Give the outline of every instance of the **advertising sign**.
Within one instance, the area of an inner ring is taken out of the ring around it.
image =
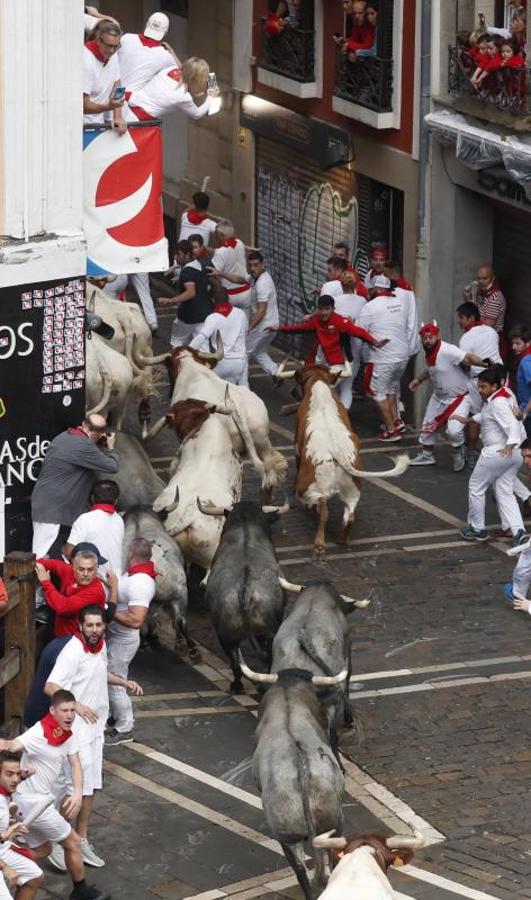
[[[65,428],[82,420],[85,404],[85,278],[80,278],[14,286],[0,289],[0,307],[2,311],[0,322],[0,564],[7,551],[31,549],[31,517],[29,500],[46,449],[50,441]]]

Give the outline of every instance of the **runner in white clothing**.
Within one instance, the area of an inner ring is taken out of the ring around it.
[[[142,34],[125,33],[122,37],[118,57],[122,84],[131,92],[140,89],[160,71],[165,68],[181,65],[180,61],[171,47],[163,42],[169,27],[169,19],[164,13],[156,12],[149,17]]]
[[[517,564],[514,570],[512,583],[508,583],[504,585],[504,595],[506,599],[514,603],[514,608],[531,613],[531,601],[528,597],[529,589],[531,582],[531,548],[522,550],[519,556]],[[520,446],[521,453],[523,462],[528,471],[531,470],[531,439],[526,438]]]
[[[211,289],[217,301],[212,313],[208,315],[198,330],[197,334],[189,344],[191,348],[205,352],[210,351],[210,343],[215,345],[217,331],[221,336],[224,353],[223,358],[215,365],[215,372],[221,378],[233,384],[244,384],[247,368],[246,339],[248,323],[245,313],[228,302],[228,295],[225,289],[215,283],[215,279]]]
[[[356,292],[357,283],[355,274],[346,270],[341,277],[341,285],[343,292],[334,297],[334,309],[340,315],[350,319],[356,325],[359,317],[367,302],[365,298]],[[362,355],[362,342],[359,338],[349,337],[350,344],[352,375],[340,379],[334,389],[346,409],[350,409],[352,402],[352,394],[353,384],[358,374],[360,368]],[[319,356],[324,360],[320,350],[315,362],[322,362]]]
[[[525,429],[521,421],[514,414],[511,394],[503,387],[499,367],[493,367],[480,372],[478,379],[478,390],[484,402],[481,412],[474,415],[474,420],[480,423],[483,448],[469,482],[469,504],[468,523],[459,533],[464,540],[484,541],[489,537],[485,529],[485,498],[488,488],[492,486],[502,519],[509,524],[513,537],[512,546],[516,547],[528,541],[523,521],[513,488],[515,476],[522,463],[522,456],[519,447],[526,438]],[[465,425],[469,419],[455,412],[453,417]]]
[[[217,221],[209,217],[208,213],[208,209],[210,201],[209,195],[201,191],[194,193],[192,199],[194,206],[182,213],[179,240],[190,239],[192,234],[198,234],[203,238],[203,242],[206,247],[210,246],[212,236],[215,232],[217,225]]]
[[[411,465],[433,465],[436,461],[432,449],[437,439],[437,431],[446,426],[447,434],[453,449],[453,470],[457,472],[464,468],[466,461],[464,445],[464,425],[458,420],[452,418],[452,413],[457,413],[463,417],[468,415],[469,410],[468,387],[468,377],[461,366],[481,365],[483,360],[451,344],[441,340],[440,331],[436,323],[429,323],[421,327],[419,332],[426,358],[427,368],[409,383],[410,391],[416,391],[421,383],[429,378],[433,387],[433,393],[426,408],[419,441],[422,447],[420,453],[411,461]]]
[[[88,830],[93,806],[94,792],[102,788],[102,761],[103,735],[108,716],[109,706],[107,683],[121,685],[135,694],[141,694],[142,690],[138,684],[107,671],[107,652],[104,639],[105,627],[102,611],[96,606],[87,606],[79,613],[79,630],[62,649],[44,687],[44,691],[50,698],[61,688],[71,691],[76,698],[76,715],[72,730],[78,742],[81,765],[83,770],[83,798],[81,808],[76,821],[75,828],[81,839],[81,847],[84,861],[98,867],[104,865],[104,860],[96,854],[88,839]],[[66,778],[68,785],[68,772]]]
[[[343,293],[343,287],[340,279],[347,269],[348,264],[345,258],[336,256],[332,256],[327,261],[327,281],[323,283],[319,296],[331,296],[335,298],[339,296]]]
[[[81,515],[74,522],[64,550],[65,556],[70,560],[73,549],[77,544],[89,542],[95,545],[108,562],[98,569],[99,578],[105,578],[109,568],[118,576],[122,573],[122,553],[124,534],[124,522],[122,516],[115,510],[119,494],[119,488],[117,482],[110,480],[101,480],[94,484],[90,498],[90,511]]]
[[[214,252],[210,274],[221,279],[222,286],[227,290],[230,304],[244,310],[248,319],[250,318],[252,303],[252,291],[247,270],[245,246],[241,240],[235,237],[234,227],[229,220],[223,219],[218,224],[216,228],[216,237],[219,245]]]
[[[74,790],[70,797],[57,797],[61,811],[50,805],[30,826],[25,841],[36,860],[49,856],[53,843],[60,843],[64,849],[65,865],[73,881],[72,900],[104,900],[109,894],[85,883],[85,872],[79,836],[72,828],[68,820],[76,817],[80,810],[82,801],[83,777],[77,740],[73,735],[72,726],[76,716],[75,697],[70,691],[60,690],[54,694],[49,712],[44,718],[14,740],[0,740],[0,750],[23,751],[22,768],[33,770],[32,774],[20,783],[13,798],[17,806],[17,816],[21,822],[33,812],[46,797],[56,794],[64,766],[68,765],[71,770]]]
[[[266,269],[264,258],[259,251],[251,251],[247,258],[250,271],[254,284],[254,291],[255,309],[250,318],[246,344],[248,361],[254,358],[264,372],[274,377],[277,370],[277,365],[267,352],[267,348],[274,339],[275,335],[265,330],[270,327],[277,327],[279,323],[279,317],[276,287],[270,274]]]
[[[10,826],[10,806],[13,793],[21,782],[23,775],[21,767],[21,753],[4,750],[0,752],[0,900],[14,900],[8,886],[16,886],[15,896],[16,900],[33,900],[44,883],[43,872],[33,860],[12,849],[10,841],[18,837],[27,835],[27,829],[18,822]]]

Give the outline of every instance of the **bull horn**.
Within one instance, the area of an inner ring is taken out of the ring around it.
[[[282,417],[294,414],[298,410],[300,403],[299,402],[295,403],[283,405],[280,409],[279,414]]]
[[[158,435],[168,423],[165,415],[159,419],[151,429],[144,434],[144,428],[142,434],[143,439],[146,441],[151,439]]]
[[[280,506],[266,505],[262,506],[262,511],[264,514],[273,513],[278,513],[279,516],[286,514],[290,508],[289,503],[286,499],[284,505]]]
[[[312,675],[312,684],[319,686],[324,686],[328,685],[330,686],[339,684],[346,680],[348,674],[347,669],[343,669],[338,675],[334,676],[328,676]]]
[[[212,352],[202,351],[197,351],[199,358],[203,360],[211,360],[219,362],[223,359],[224,355],[224,349],[221,334],[218,329],[216,332],[216,351]]]
[[[278,368],[274,376],[280,380],[286,380],[295,377],[297,373],[297,370],[287,371],[280,371]]]
[[[171,353],[167,352],[154,356],[143,356],[138,350],[136,344],[136,335],[133,335],[132,352],[134,362],[138,367],[152,366],[160,364],[171,357]]]
[[[223,507],[203,504],[199,497],[197,500],[197,505],[201,513],[205,515],[214,516],[225,516],[225,510]]]
[[[313,847],[317,849],[337,849],[341,850],[345,848],[347,844],[347,839],[342,836],[332,837],[335,831],[335,828],[330,831],[326,832],[314,837],[312,841]]]
[[[175,491],[175,496],[174,500],[170,505],[166,507],[166,511],[168,514],[174,511],[178,507],[179,503],[179,489],[178,484],[176,484]]]
[[[239,661],[241,670],[245,677],[254,682],[275,684],[278,679],[278,674],[268,673],[259,673],[252,671],[245,663],[240,650],[239,653]]]
[[[303,590],[303,586],[287,581],[283,576],[279,576],[279,583],[281,587],[285,590],[289,592],[299,593]]]
[[[341,598],[345,603],[352,604],[358,608],[367,608],[372,601],[368,598],[361,600],[356,600],[358,599],[351,598],[346,595],[340,594]]]
[[[391,849],[399,849],[404,848],[419,849],[427,845],[427,840],[419,830],[414,828],[414,832],[415,836],[398,834],[387,838],[386,841],[386,846]]]

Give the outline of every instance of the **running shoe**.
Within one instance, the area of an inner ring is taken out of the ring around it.
[[[67,867],[65,861],[65,855],[63,847],[59,844],[54,842],[52,846],[52,852],[48,855],[48,860],[53,867],[62,872],[67,872]]]
[[[92,885],[83,884],[74,888],[69,896],[69,900],[110,900],[111,895],[108,891],[99,889]]]
[[[520,529],[514,536],[511,544],[511,548],[519,547],[529,542],[529,536],[524,529]]]
[[[406,431],[406,425],[404,421],[400,418],[399,418],[394,421],[394,429],[396,432],[403,433]]]
[[[105,747],[110,747],[117,746],[121,744],[130,743],[134,741],[133,731],[124,732],[120,732],[113,728],[110,732],[105,735],[104,744]]]
[[[458,447],[454,447],[452,451],[452,467],[454,472],[458,472],[462,471],[465,467],[466,463],[466,454],[464,444]]]
[[[512,583],[507,583],[503,585],[503,594],[506,601],[512,605],[515,598],[513,592],[513,587]]]
[[[415,466],[421,466],[436,465],[436,460],[434,454],[430,451],[426,450],[421,450],[416,457],[411,460],[410,465]]]
[[[80,840],[83,861],[89,866],[98,867],[102,867],[105,865],[105,861],[95,853],[94,849],[91,843],[90,843],[87,838]]]
[[[473,541],[473,540],[481,542],[488,540],[488,535],[487,531],[477,529],[470,525],[465,525],[459,532],[460,537],[465,540],[469,541]]]
[[[377,440],[381,442],[391,443],[400,441],[402,439],[401,434],[394,430],[392,432],[384,431],[377,436]]]

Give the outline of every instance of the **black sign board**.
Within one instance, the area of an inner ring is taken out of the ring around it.
[[[284,144],[307,154],[317,160],[323,169],[346,164],[351,157],[351,144],[349,132],[315,118],[303,116],[292,111],[253,95],[245,95],[242,99],[240,117],[241,125],[264,137]]]
[[[51,439],[67,427],[80,422],[83,417],[85,401],[85,286],[84,277],[7,287],[0,290],[0,562],[7,551],[31,549],[31,516],[29,500],[46,449]]]

